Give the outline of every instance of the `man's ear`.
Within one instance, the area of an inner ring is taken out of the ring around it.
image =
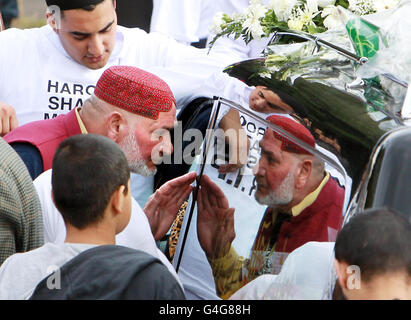
[[[336,271],[338,279],[339,284],[340,286],[343,290],[347,290],[348,289],[347,286],[348,277],[347,270],[349,266],[346,262],[341,262],[335,259],[334,262],[334,267]]]
[[[308,182],[311,175],[313,163],[314,162],[310,159],[303,159],[298,165],[296,174],[295,185],[296,189],[302,189]]]
[[[50,25],[54,32],[58,33],[58,30],[56,21],[53,14],[49,12],[46,13],[46,18],[49,25]]]
[[[117,1],[115,0],[113,0],[114,9],[118,8],[117,7]]]
[[[47,22],[58,35],[60,28],[61,30],[61,21],[63,17],[59,7],[55,5],[47,7],[46,16]]]
[[[118,214],[123,212],[124,205],[124,201],[126,201],[126,197],[129,191],[128,189],[128,192],[125,192],[126,188],[127,187],[123,185],[121,186],[115,190],[111,198],[111,206],[115,214]]]
[[[126,135],[125,132],[128,128],[127,123],[125,119],[122,114],[116,111],[114,111],[109,114],[106,119],[106,136],[113,141],[117,143],[121,140],[122,137]]]

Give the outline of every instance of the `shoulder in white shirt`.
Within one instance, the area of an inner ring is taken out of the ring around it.
[[[136,201],[132,198],[132,211],[129,223],[125,229],[116,236],[116,244],[143,251],[160,259],[163,263],[176,278],[179,281],[178,277],[173,267],[162,252],[157,248],[147,217]],[[34,184],[39,196],[42,208],[44,231],[45,243],[50,242],[60,244],[64,242],[66,235],[66,228],[62,216],[54,204],[51,197],[51,178],[52,170],[48,170],[35,179]]]
[[[51,274],[67,262],[82,252],[96,246],[89,244],[79,244],[63,243],[59,244],[47,243],[45,245],[37,249],[24,253],[15,254],[9,257],[2,265],[0,269],[0,300],[20,300],[29,299],[37,285],[47,276]]]

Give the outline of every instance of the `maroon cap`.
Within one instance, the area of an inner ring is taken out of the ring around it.
[[[268,121],[281,128],[285,131],[292,135],[296,138],[306,143],[315,149],[315,139],[311,133],[308,129],[298,122],[287,117],[281,116],[277,116],[273,115],[265,119]],[[282,141],[281,149],[285,151],[290,152],[302,154],[311,154],[310,152],[300,147],[285,137],[275,132],[273,132],[276,138]]]
[[[104,101],[110,104],[128,111],[154,120],[158,119],[160,112],[167,112],[171,110],[172,106],[177,103],[168,85],[161,79],[155,75],[135,67],[127,66],[113,66],[106,70],[99,79],[94,92],[95,96]]]

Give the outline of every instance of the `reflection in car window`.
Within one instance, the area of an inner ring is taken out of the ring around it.
[[[181,265],[182,273],[198,279],[202,287],[200,291],[207,287],[220,297],[226,299],[246,284],[261,275],[279,273],[289,253],[311,241],[329,242],[334,241],[342,223],[345,190],[343,178],[336,179],[329,173],[323,160],[267,126],[260,118],[240,113],[241,124],[248,138],[248,161],[239,169],[234,172],[221,173],[218,168],[231,158],[227,154],[231,149],[220,141],[226,142],[220,131],[214,138],[214,146],[209,150],[204,168],[204,178],[201,183],[200,199],[197,206],[196,219],[198,226],[190,226],[190,233],[194,233],[187,242]],[[269,116],[267,121],[284,130],[298,140],[314,148],[316,144],[314,137],[306,127],[289,116],[278,114]],[[204,270],[200,273],[199,266]],[[196,264],[202,259],[203,263]]]

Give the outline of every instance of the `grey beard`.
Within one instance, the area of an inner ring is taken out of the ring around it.
[[[263,205],[266,205],[272,208],[275,208],[279,206],[288,204],[292,201],[293,197],[294,181],[294,177],[290,171],[283,180],[276,190],[272,190],[268,195],[264,196],[260,196],[258,193],[258,188],[255,194],[255,198],[257,202]]]
[[[138,143],[134,134],[128,134],[124,139],[119,145],[125,155],[128,162],[129,168],[131,172],[147,177],[153,176],[157,173],[157,168],[153,169],[148,168],[145,160],[141,158],[140,149]]]

